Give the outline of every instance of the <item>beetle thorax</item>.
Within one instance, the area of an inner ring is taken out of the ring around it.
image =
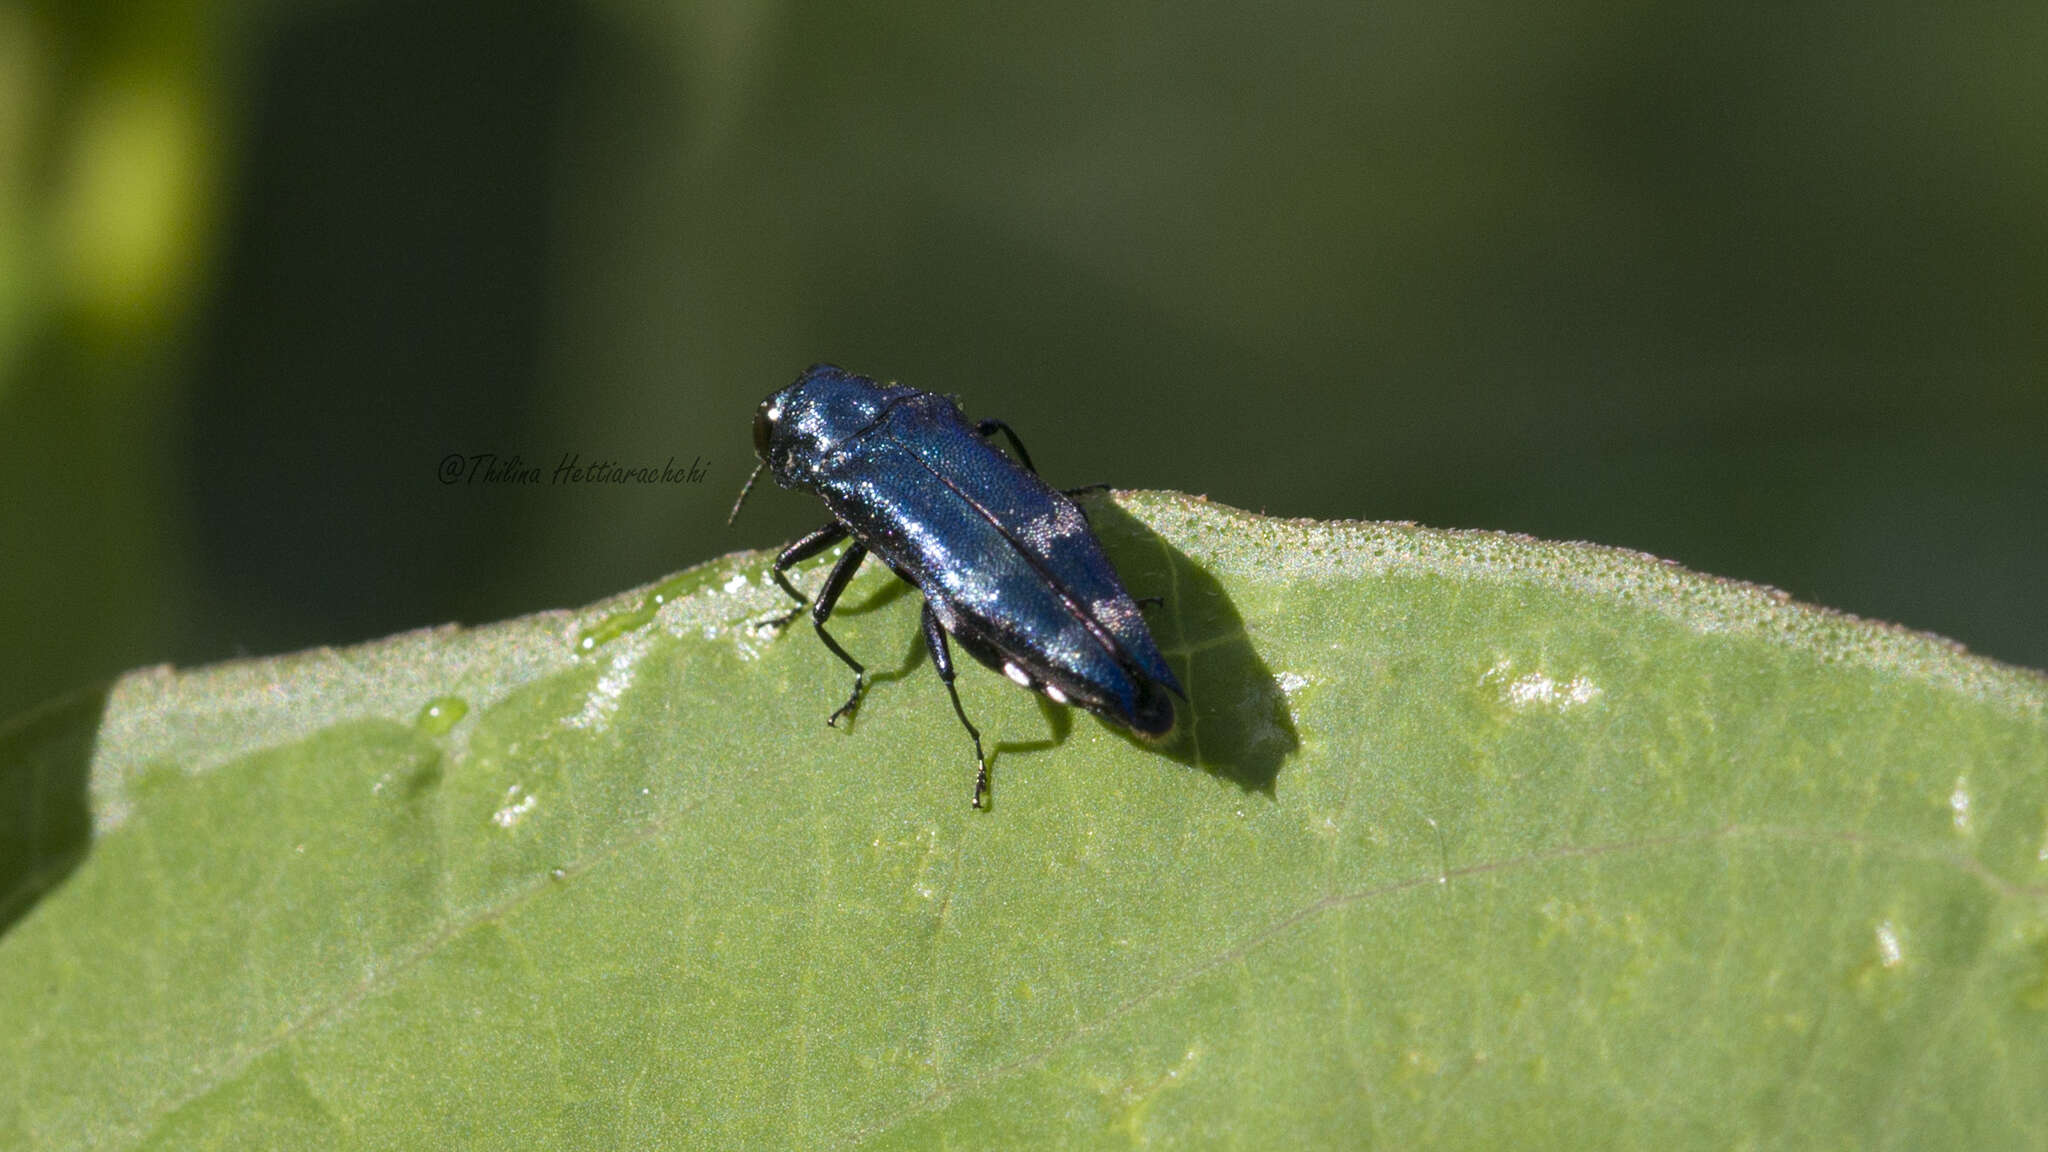
[[[762,413],[772,427],[766,461],[779,486],[811,489],[832,473],[838,460],[868,432],[896,400],[916,393],[913,389],[886,386],[840,370],[820,366],[771,398]]]

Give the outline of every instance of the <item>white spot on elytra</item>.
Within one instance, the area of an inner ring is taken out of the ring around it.
[[[533,811],[537,804],[537,797],[530,793],[522,795],[523,789],[515,784],[508,788],[506,795],[507,803],[494,812],[492,820],[499,828],[508,830],[514,827]]]
[[[1045,695],[1056,703],[1063,704],[1069,703],[1067,695],[1058,688],[1049,684],[1044,689]]]
[[[1876,940],[1881,964],[1886,968],[1893,968],[1900,964],[1903,958],[1902,946],[1896,928],[1888,919],[1876,927]]]
[[[1030,682],[1029,676],[1023,670],[1013,663],[1006,662],[1002,669],[1005,676],[1020,686],[1029,686]]]
[[[1955,829],[1959,832],[1968,832],[1970,827],[1971,797],[1968,790],[1966,777],[1958,775],[1948,800]]]

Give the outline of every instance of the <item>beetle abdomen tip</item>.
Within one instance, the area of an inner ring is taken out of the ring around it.
[[[1135,732],[1150,739],[1166,736],[1174,727],[1176,718],[1174,705],[1170,697],[1159,690],[1157,686],[1148,682],[1143,685],[1131,713],[1130,725]]]

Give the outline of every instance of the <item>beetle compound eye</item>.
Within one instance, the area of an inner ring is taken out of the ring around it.
[[[759,458],[765,461],[768,457],[771,438],[780,415],[780,410],[773,398],[763,402],[758,411],[754,425],[754,442]]]

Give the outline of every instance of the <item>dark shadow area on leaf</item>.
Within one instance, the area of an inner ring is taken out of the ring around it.
[[[1069,706],[1056,704],[1038,693],[1031,693],[1047,726],[1047,736],[1041,740],[1005,741],[992,744],[989,750],[989,761],[992,773],[999,758],[1005,753],[1020,754],[1053,750],[1062,745],[1071,734],[1075,709]]]
[[[860,616],[881,610],[914,591],[912,586],[907,581],[892,577],[856,600],[851,589],[835,607],[833,616]],[[870,559],[869,563],[877,563]]]
[[[895,668],[879,669],[869,663],[867,695],[863,697],[861,705],[854,713],[843,719],[840,726],[850,732],[857,726],[861,714],[870,706],[874,688],[879,685],[897,683],[910,676],[926,659],[925,645],[921,634],[912,632],[906,652]],[[891,582],[891,587],[876,593],[848,615],[865,614],[895,600],[911,588],[908,584],[899,580]],[[834,620],[846,609],[842,608],[834,613]],[[806,622],[805,631],[811,632]],[[814,633],[810,638],[815,642],[816,638]]]
[[[1133,597],[1162,597],[1165,603],[1145,610],[1156,641],[1188,693],[1187,702],[1175,701],[1182,715],[1172,736],[1155,745],[1111,726],[1134,743],[1271,797],[1282,763],[1300,747],[1286,699],[1272,671],[1254,649],[1241,616],[1218,581],[1187,556],[1103,495],[1083,498],[1083,508]]]
[[[0,936],[4,934],[47,893],[59,885],[84,858],[90,846],[91,828],[88,788],[91,754],[110,686],[103,684],[51,701],[0,726],[0,793],[9,799],[0,809]]]
[[[1044,739],[1000,741],[989,745],[987,757],[990,773],[990,790],[985,801],[987,811],[994,811],[1000,799],[1001,760],[1008,754],[1022,754],[1053,751],[1063,745],[1071,734],[1075,709],[1069,706],[1056,704],[1043,696],[1033,693],[1036,704],[1047,725],[1047,735]]]

